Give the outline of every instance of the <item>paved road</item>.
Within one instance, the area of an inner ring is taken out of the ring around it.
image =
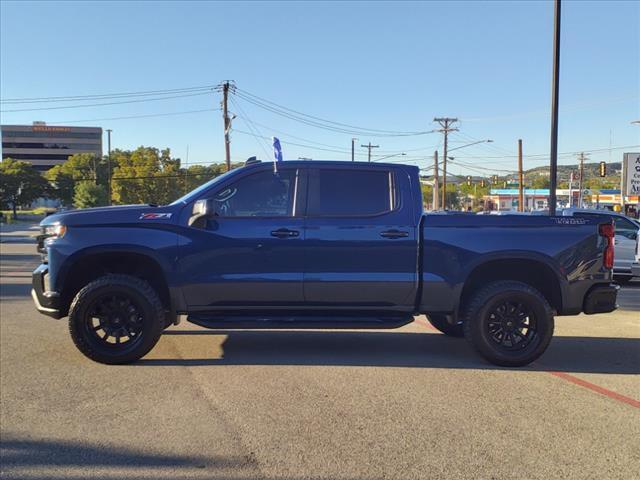
[[[162,478],[299,479],[457,478],[466,479],[636,478],[640,467],[640,337],[639,286],[625,287],[621,297],[625,309],[611,315],[557,318],[557,335],[545,357],[527,369],[511,370],[493,367],[474,355],[463,340],[450,339],[430,329],[423,318],[401,330],[360,332],[216,332],[185,324],[169,329],[153,352],[134,366],[108,367],[88,361],[74,349],[64,323],[35,314],[29,298],[29,272],[37,261],[32,244],[26,242],[23,232],[3,232],[0,247],[0,377],[1,477],[26,479],[89,478]]]

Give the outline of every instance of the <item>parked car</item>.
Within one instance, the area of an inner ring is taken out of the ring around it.
[[[180,314],[199,326],[218,329],[253,328],[396,328],[411,322],[417,314],[426,314],[434,326],[450,336],[465,336],[480,354],[493,363],[508,366],[524,366],[539,357],[548,346],[554,330],[554,316],[610,312],[615,309],[618,286],[612,283],[613,253],[613,225],[605,217],[583,218],[439,214],[423,215],[418,167],[393,164],[288,161],[277,164],[255,163],[225,173],[167,206],[126,206],[76,210],[43,219],[38,247],[44,261],[33,273],[33,297],[38,311],[56,318],[68,316],[70,333],[77,348],[90,359],[111,365],[136,361],[152,349],[165,328],[177,322]]]
[[[625,283],[631,280],[634,276],[638,276],[637,269],[635,274],[632,268],[632,264],[634,263],[636,254],[638,237],[640,232],[640,222],[637,220],[616,212],[605,210],[568,208],[561,211],[562,216],[570,216],[586,218],[597,216],[604,216],[612,219],[615,225],[615,247],[614,272],[614,279],[620,283]]]

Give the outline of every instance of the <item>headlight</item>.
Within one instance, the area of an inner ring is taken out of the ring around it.
[[[49,238],[61,238],[65,235],[67,228],[65,225],[58,224],[49,225],[44,227],[44,235]]]

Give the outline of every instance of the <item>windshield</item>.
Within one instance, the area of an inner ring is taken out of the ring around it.
[[[182,203],[188,203],[192,199],[198,198],[201,193],[219,182],[223,181],[235,171],[238,169],[225,172],[225,173],[214,178],[200,186],[171,203],[170,205],[176,205]]]

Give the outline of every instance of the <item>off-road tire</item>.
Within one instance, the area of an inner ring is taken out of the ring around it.
[[[516,281],[499,281],[490,284],[476,292],[466,306],[463,323],[465,337],[482,356],[492,363],[500,366],[515,367],[527,365],[541,356],[550,344],[554,329],[554,321],[553,310],[545,298],[539,291],[527,284]],[[516,302],[526,304],[535,319],[535,338],[521,349],[516,351],[508,351],[492,339],[489,327],[490,317],[495,310],[491,310],[502,302]]]
[[[119,274],[108,274],[93,281],[82,288],[74,298],[69,311],[69,330],[73,341],[77,348],[87,357],[97,362],[105,364],[124,364],[131,363],[141,358],[149,352],[158,341],[164,328],[166,315],[159,297],[157,293],[146,281],[132,276]],[[93,337],[86,326],[88,310],[96,299],[111,293],[130,297],[137,305],[141,314],[140,337],[129,346],[103,345]]]
[[[445,315],[435,314],[428,314],[427,318],[432,326],[444,334],[448,336],[460,338],[464,337],[464,329],[462,324],[460,323],[454,325],[448,322]]]

